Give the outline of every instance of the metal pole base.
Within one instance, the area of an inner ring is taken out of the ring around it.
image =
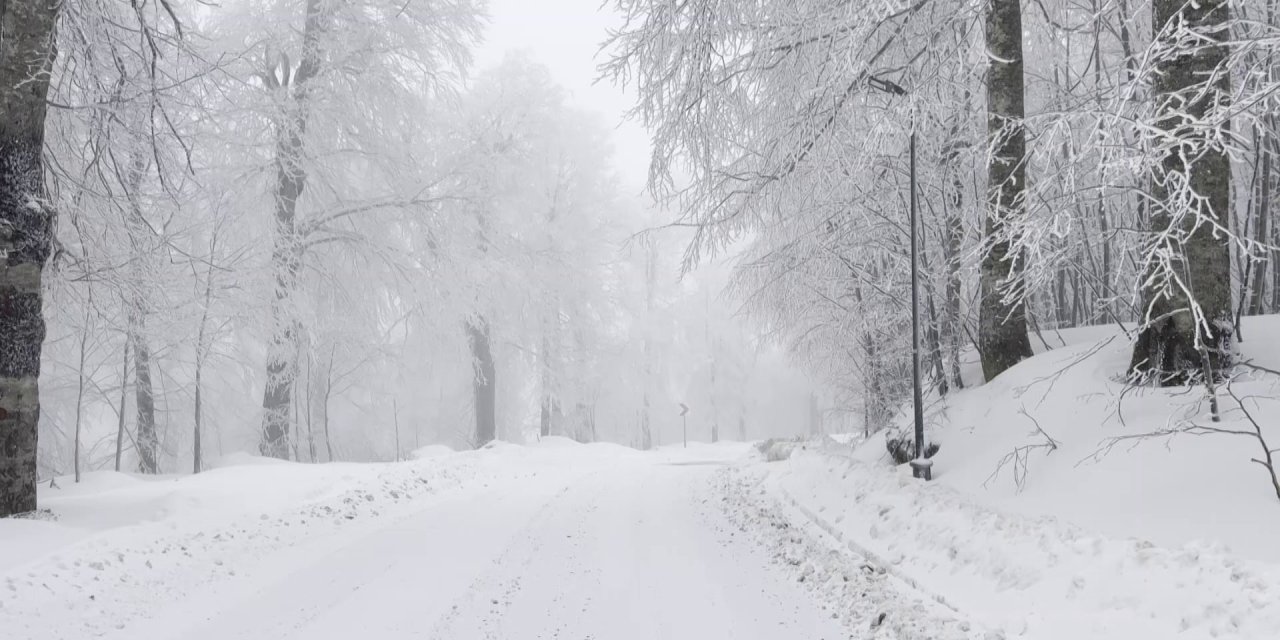
[[[913,472],[913,477],[918,478],[922,478],[927,481],[931,481],[931,470],[933,462],[931,459],[914,459],[909,462]]]

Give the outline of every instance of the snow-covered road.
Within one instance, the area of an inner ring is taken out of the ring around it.
[[[593,455],[565,450],[523,454],[503,463],[522,472],[499,474],[496,459],[482,459],[474,479],[456,489],[418,498],[398,512],[379,515],[334,534],[302,537],[256,561],[221,555],[235,575],[202,583],[176,571],[171,591],[143,612],[110,623],[23,625],[31,638],[106,637],[115,640],[183,640],[375,638],[499,639],[510,640],[545,638],[628,640],[666,638],[819,640],[851,637],[850,633],[769,549],[731,520],[715,480],[728,454],[710,450],[708,454]],[[94,601],[103,615],[113,615],[112,591],[105,590]],[[170,589],[162,579],[147,589],[154,594]],[[40,610],[74,614],[57,605]]]
[[[147,637],[128,632],[130,638],[246,639],[409,638],[470,639],[596,638],[809,639],[846,637],[845,633],[751,543],[729,535],[721,514],[705,500],[713,465],[634,463],[577,477],[568,482],[558,473],[527,484],[494,486],[484,492],[443,501],[339,549],[240,598],[209,611],[197,603],[179,616],[169,616]]]

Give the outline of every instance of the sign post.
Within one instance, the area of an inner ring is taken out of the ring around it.
[[[687,406],[683,403],[679,403],[681,408],[680,416],[682,417],[683,443],[683,447],[687,449],[687,414],[689,410]]]

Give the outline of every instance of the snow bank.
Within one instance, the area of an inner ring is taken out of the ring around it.
[[[1047,640],[1128,640],[1146,638],[1273,640],[1280,625],[1280,566],[1241,559],[1212,544],[1191,544],[1178,548],[1161,548],[1143,540],[1112,538],[1090,533],[1051,518],[1007,514],[978,504],[948,485],[916,481],[903,473],[828,452],[801,451],[769,480],[771,489],[802,512],[812,525],[840,539],[853,553],[874,559],[875,564],[989,627],[1008,635]]]
[[[583,445],[569,437],[550,435],[552,436],[543,436],[535,442],[529,445],[533,447],[546,448],[575,448]]]
[[[1229,638],[1269,640],[1280,636],[1280,503],[1263,468],[1249,461],[1262,453],[1256,439],[1228,434],[1143,436],[1193,424],[1250,432],[1254,429],[1225,388],[1218,393],[1224,420],[1213,424],[1204,390],[1133,388],[1123,383],[1131,346],[1118,327],[1092,327],[1044,335],[1051,347],[983,386],[971,386],[930,407],[927,418],[943,446],[934,459],[934,483],[915,482],[907,468],[891,466],[882,433],[851,449],[830,441],[823,452],[797,451],[788,462],[770,466],[770,489],[856,553],[878,558],[878,562],[1006,634],[1038,638]],[[1280,445],[1280,376],[1254,375],[1235,380],[1230,390],[1246,401],[1273,448]],[[1280,316],[1245,319],[1241,359],[1280,371]]]
[[[241,451],[226,454],[210,462],[207,466],[208,469],[222,468],[236,466],[259,465],[283,465],[296,464],[292,462]]]
[[[1144,439],[1134,437],[1191,421],[1227,429],[1253,430],[1230,397],[1220,392],[1225,421],[1213,424],[1201,389],[1128,389],[1121,380],[1130,356],[1130,345],[1116,327],[1092,327],[1045,335],[1051,345],[1067,344],[1017,365],[991,383],[956,393],[931,413],[944,442],[934,464],[935,479],[1002,510],[1036,516],[1050,515],[1111,536],[1142,538],[1163,546],[1214,543],[1247,557],[1279,562],[1280,503],[1262,467],[1249,461],[1262,453],[1255,439],[1231,435],[1182,435]],[[1269,376],[1235,382],[1232,391],[1249,402],[1274,447],[1280,446],[1280,378]],[[1280,316],[1245,318],[1242,358],[1280,370]],[[885,461],[883,442],[877,438],[860,447],[856,455],[866,461]]]
[[[715,486],[721,497],[721,507],[740,532],[754,539],[785,568],[849,629],[866,631],[866,635],[849,636],[903,640],[995,640],[1002,637],[969,620],[946,601],[893,571],[892,567],[878,558],[847,547],[828,530],[811,524],[784,501],[774,499],[759,486],[762,481],[768,482],[768,474],[757,467],[726,467]]]
[[[42,507],[52,512],[55,522],[0,519],[0,634],[4,638],[80,638],[101,636],[126,621],[147,617],[166,603],[236,580],[240,575],[261,571],[264,563],[287,565],[333,540],[351,539],[371,527],[386,525],[378,519],[411,513],[418,498],[469,483],[479,466],[474,458],[461,457],[446,464],[430,461],[389,464],[254,464],[236,464],[185,477],[138,478],[124,474],[92,474],[60,495],[58,489],[42,489]]]
[[[435,445],[429,445],[413,450],[409,455],[409,459],[414,460],[423,460],[439,458],[451,455],[456,452],[447,445],[437,444]]]

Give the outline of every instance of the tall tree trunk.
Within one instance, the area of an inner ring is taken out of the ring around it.
[[[947,344],[953,387],[963,389],[959,360],[960,348],[963,341],[961,334],[961,295],[962,291],[961,256],[964,235],[963,200],[964,189],[959,164],[959,153],[964,143],[959,134],[961,123],[958,119],[952,127],[945,153],[945,170],[951,177],[946,202],[946,218],[944,224],[942,247],[944,260],[946,264],[946,283],[944,297],[944,317],[941,323],[942,340]],[[969,93],[966,92],[963,111],[960,118],[968,113]]]
[[[202,472],[202,436],[201,432],[202,426],[202,370],[203,358],[198,355],[197,359],[195,375],[194,408],[193,451],[193,475]]]
[[[1269,114],[1263,119],[1264,123],[1259,150],[1262,154],[1260,196],[1257,208],[1255,231],[1255,241],[1261,245],[1268,243],[1270,236],[1271,216],[1273,148],[1274,133],[1272,128],[1273,114]],[[1258,261],[1253,267],[1252,274],[1250,313],[1255,316],[1264,313],[1266,307],[1265,288],[1266,284],[1267,262],[1271,257],[1267,251],[1266,259]]]
[[[481,315],[467,323],[467,332],[473,359],[474,376],[473,380],[476,422],[475,445],[479,448],[496,438],[496,392],[495,369],[490,340],[490,330],[487,320]]]
[[[551,340],[545,333],[551,330],[549,325],[544,331],[541,348],[540,359],[541,368],[540,375],[541,398],[540,407],[540,436],[545,437],[551,435],[555,428],[556,419],[559,413],[554,380],[554,356],[551,350]]]
[[[202,443],[203,412],[202,395],[203,391],[202,382],[203,367],[208,354],[207,337],[207,331],[213,285],[212,279],[214,274],[213,263],[217,242],[217,237],[215,234],[210,244],[209,262],[207,268],[202,314],[197,338],[195,368],[193,451],[193,474],[201,473],[203,464]]]
[[[653,315],[656,291],[657,248],[653,238],[648,238],[644,241],[645,253],[645,283],[646,311],[644,329],[643,352],[644,363],[643,370],[643,403],[641,423],[641,450],[649,450],[653,447],[651,407],[650,393],[653,386],[653,346],[652,331]]]
[[[1131,375],[1144,378],[1153,375],[1163,385],[1185,385],[1205,375],[1220,376],[1230,364],[1231,307],[1229,242],[1208,221],[1226,228],[1230,210],[1230,161],[1224,149],[1213,142],[1218,136],[1202,123],[1209,111],[1226,103],[1230,97],[1230,75],[1219,69],[1228,53],[1223,27],[1229,16],[1228,0],[1202,0],[1196,4],[1179,0],[1157,0],[1152,4],[1156,48],[1154,78],[1160,129],[1179,145],[1170,146],[1152,178],[1153,204],[1150,214],[1153,249],[1172,254],[1165,268],[1153,261],[1146,267],[1153,283],[1144,293],[1147,318],[1137,339],[1130,367]],[[1196,32],[1198,37],[1217,44],[1171,55],[1167,48],[1177,46],[1184,28]],[[1191,310],[1198,305],[1205,322],[1199,323]],[[1162,281],[1177,278],[1183,285],[1160,286]],[[1204,85],[1212,77],[1213,86]]]
[[[42,153],[50,65],[54,56],[53,33],[58,11],[64,3],[42,0],[8,0],[0,5],[0,517],[37,509],[37,442],[40,410],[38,384],[45,327],[42,311],[42,270],[50,254],[53,239],[52,212],[44,203],[45,192]]]
[[[712,419],[711,422],[711,442],[714,443],[718,442],[719,436],[717,379],[718,373],[717,340],[713,340],[711,346],[710,380],[711,406]]]
[[[869,331],[864,331],[861,337],[861,344],[864,354],[864,364],[862,368],[864,433],[869,435],[880,430],[886,426],[885,415],[883,410],[887,402],[883,385],[883,369],[876,342],[876,337]]]
[[[314,464],[318,461],[314,427],[314,406],[315,402],[314,393],[315,382],[314,369],[314,347],[307,350],[306,362],[307,362],[305,387],[306,391],[306,398],[304,402],[305,412],[305,419],[307,426],[307,439],[310,462]]]
[[[263,417],[260,452],[265,456],[287,459],[290,452],[290,435],[293,423],[292,400],[298,369],[298,342],[300,327],[293,307],[302,256],[302,239],[298,235],[296,221],[297,204],[307,184],[305,136],[309,120],[310,83],[320,71],[322,58],[321,39],[331,15],[328,0],[307,0],[301,59],[297,70],[290,79],[287,63],[280,65],[282,80],[275,68],[270,73],[269,87],[291,91],[287,107],[281,117],[277,134],[276,157],[277,178],[275,190],[275,244],[272,255],[275,291],[272,303],[272,334],[269,341],[263,404]]]
[[[74,431],[73,463],[75,482],[79,483],[81,479],[81,451],[84,399],[86,383],[86,368],[88,356],[92,302],[92,286],[90,283],[88,293],[79,345],[78,372],[78,383],[76,405],[76,413]]]
[[[150,366],[151,355],[147,341],[146,322],[149,310],[145,295],[152,284],[153,274],[150,268],[151,248],[151,230],[143,215],[140,192],[147,164],[146,156],[140,151],[135,151],[129,167],[126,188],[129,208],[126,223],[130,242],[131,264],[127,323],[134,354],[136,427],[135,436],[138,455],[138,472],[146,474],[158,474],[158,436],[156,432],[155,408]]]
[[[331,346],[331,350],[327,364],[324,383],[323,404],[323,432],[325,440],[326,450],[329,462],[333,462],[335,459],[330,430],[330,401],[332,392],[333,376],[333,364],[336,354],[336,346]]]
[[[129,340],[126,334],[122,356],[121,392],[118,413],[118,425],[116,437],[115,458],[114,470],[118,472],[122,469],[121,464],[126,421],[125,415],[127,399],[129,362]]]
[[[1113,236],[1110,225],[1107,209],[1104,202],[1098,202],[1098,216],[1102,247],[1102,266],[1100,295],[1104,297],[1102,310],[1104,318],[1114,315],[1113,264],[1112,250]]]
[[[1101,283],[1098,293],[1104,299],[1100,308],[1094,310],[1103,320],[1114,315],[1114,309],[1112,241],[1112,237],[1104,193],[1097,206],[1102,254]],[[1100,18],[1093,20],[1093,25],[1094,91],[1101,107],[1104,94],[1102,36],[1105,20],[1100,13],[1099,0],[1090,0],[1090,10]]]
[[[400,430],[398,416],[398,400],[393,396],[393,421],[395,440],[395,447],[396,451],[395,456],[395,461],[398,462],[402,459],[401,453]]]
[[[135,429],[135,442],[138,453],[138,472],[146,474],[158,474],[158,438],[156,429],[154,399],[150,367],[150,350],[145,341],[144,332],[143,316],[135,312],[130,318],[134,359],[135,387],[135,403],[137,418]]]
[[[990,0],[986,17],[986,35],[990,61],[987,85],[988,107],[988,140],[991,155],[988,166],[988,201],[984,229],[986,248],[983,256],[980,281],[979,344],[984,375],[988,381],[1031,354],[1021,290],[1022,256],[1012,254],[1006,226],[1011,222],[1019,223],[1026,214],[1026,180],[1024,112],[1024,91],[1021,12],[1019,0]],[[1017,300],[1006,302],[1005,287],[1012,287],[1017,293]]]
[[[940,322],[935,302],[936,292],[931,275],[926,275],[927,280],[924,289],[924,296],[926,309],[925,342],[925,350],[928,356],[929,362],[928,366],[933,370],[934,382],[940,396],[946,396],[950,390],[945,369],[943,363],[943,357],[940,333]],[[919,252],[920,262],[920,269],[923,274],[931,274],[930,265],[925,239],[925,234],[921,233]]]

